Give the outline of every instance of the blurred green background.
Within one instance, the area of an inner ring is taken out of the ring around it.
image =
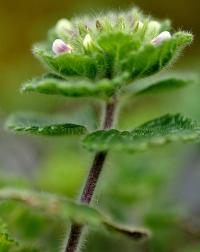
[[[195,84],[181,91],[160,96],[149,96],[139,100],[130,101],[126,103],[119,117],[119,127],[123,129],[130,129],[144,121],[169,112],[181,112],[187,116],[200,120],[200,84],[199,80],[200,60],[200,17],[199,13],[200,3],[196,0],[147,0],[132,1],[128,0],[87,0],[83,1],[45,0],[41,1],[35,0],[1,1],[0,16],[1,43],[0,50],[0,156],[0,187],[6,186],[28,188],[33,188],[43,191],[55,192],[70,197],[74,197],[78,195],[92,157],[92,153],[87,153],[77,142],[77,138],[63,139],[56,138],[52,139],[21,136],[13,136],[3,130],[4,121],[9,113],[20,110],[37,110],[51,113],[62,112],[69,112],[86,105],[93,104],[98,115],[100,106],[97,101],[68,99],[38,95],[21,95],[18,90],[21,83],[45,71],[31,53],[31,45],[36,42],[45,39],[48,29],[59,19],[65,17],[69,18],[82,13],[91,13],[95,15],[104,10],[129,8],[135,4],[143,9],[145,13],[153,15],[159,18],[170,18],[173,22],[175,29],[183,29],[195,33],[195,40],[193,44],[179,60],[174,69],[188,71],[198,77]],[[137,245],[130,240],[102,233],[102,231],[90,233],[83,251],[95,252],[112,251],[119,252],[123,251],[130,252],[134,251],[143,252],[200,252],[200,200],[198,196],[200,189],[200,150],[199,145],[184,146],[176,144],[142,154],[132,155],[121,155],[111,154],[106,164],[103,175],[98,187],[94,205],[102,209],[121,222],[134,225],[143,225],[152,229],[154,234],[151,240],[145,243]],[[0,215],[7,223],[12,236],[38,246],[44,251],[56,252],[61,245],[61,241],[65,234],[65,229],[67,225],[43,216],[20,206],[0,203]]]

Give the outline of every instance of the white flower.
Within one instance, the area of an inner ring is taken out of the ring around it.
[[[62,19],[58,21],[56,25],[55,30],[58,35],[63,35],[67,34],[71,29],[72,31],[72,26],[71,22],[66,19]]]
[[[93,41],[90,35],[91,34],[87,34],[84,39],[83,42],[83,46],[86,47],[84,48],[88,50],[91,46],[93,43]]]
[[[171,39],[172,36],[171,35],[168,31],[165,31],[161,33],[151,41],[152,44],[157,46],[161,44],[163,42]]]
[[[71,53],[72,51],[72,47],[68,44],[66,44],[63,40],[59,39],[56,39],[53,43],[52,47],[52,51],[56,54],[67,53]]]

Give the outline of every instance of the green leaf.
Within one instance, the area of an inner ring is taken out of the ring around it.
[[[13,251],[14,248],[18,246],[18,244],[15,240],[11,239],[7,233],[0,233],[0,251],[3,252]]]
[[[39,250],[35,248],[28,246],[24,245],[13,239],[11,237],[7,232],[0,232],[0,251],[3,252],[39,252]]]
[[[16,241],[10,237],[11,236],[7,233],[0,233],[0,251],[3,252],[39,252],[39,250],[35,248],[30,248],[29,246],[25,246],[20,244]]]
[[[144,47],[142,47],[137,51],[130,54],[124,64],[123,68],[130,71],[133,79],[142,77],[149,76],[158,72],[176,60],[180,53],[186,46],[192,42],[193,37],[191,34],[184,32],[175,33],[171,39],[162,43],[158,47],[147,43]]]
[[[7,227],[5,223],[4,223],[2,219],[0,219],[0,233],[7,233]]]
[[[101,49],[104,56],[105,64],[107,68],[106,72],[107,76],[113,77],[118,76],[123,73],[127,69],[122,69],[123,62],[126,61],[127,58],[131,52],[135,52],[141,46],[141,42],[136,34],[135,36],[129,34],[125,34],[121,32],[107,32],[109,33],[104,33],[99,37],[97,42]]]
[[[131,228],[123,225],[120,225],[116,223],[109,221],[104,222],[102,223],[106,226],[105,227],[112,231],[114,231],[120,234],[122,234],[126,236],[131,238],[136,241],[140,241],[144,239],[149,237],[150,236],[150,232],[147,230],[135,228]]]
[[[76,203],[65,198],[50,194],[42,193],[38,193],[33,191],[13,189],[0,189],[0,200],[12,200],[21,202],[46,214],[56,217],[60,218],[63,220],[69,219],[76,223],[83,225],[87,224],[93,227],[98,229],[101,225],[107,228],[116,232],[130,237],[135,240],[140,240],[149,236],[149,232],[145,230],[134,228],[127,227],[116,223],[110,220],[110,218],[106,217],[97,210],[87,205],[81,204]]]
[[[29,246],[21,246],[23,247],[19,246],[21,247],[14,249],[16,250],[9,251],[12,252],[41,252],[44,250],[41,249],[33,248]]]
[[[139,81],[133,85],[131,92],[136,95],[140,95],[157,94],[167,92],[174,91],[178,89],[182,88],[194,82],[193,81],[192,79],[186,79],[174,77],[168,77],[168,78],[157,80],[152,81],[152,83],[147,77],[147,80]]]
[[[120,131],[112,129],[113,130],[103,131],[103,130],[92,133],[84,138],[84,146],[90,150],[101,151],[109,151],[107,150],[122,151],[133,152],[146,150],[151,147],[163,145],[167,143],[179,141],[192,141],[199,140],[200,136],[200,128],[198,124],[189,119],[184,118],[179,114],[174,115],[166,115],[162,117],[158,118],[146,123],[130,132],[126,131]]]
[[[11,130],[20,133],[28,133],[38,135],[54,136],[71,135],[81,135],[86,133],[87,131],[86,127],[78,124],[74,124],[73,122],[65,123],[64,121],[65,119],[58,116],[54,117],[50,117],[45,115],[33,113],[18,113],[18,114],[11,116],[8,120],[6,124],[6,127]]]
[[[103,98],[111,97],[119,88],[119,86],[117,82],[113,80],[113,81],[106,79],[104,79],[100,81],[92,81],[88,79],[73,79],[73,78],[66,80],[61,79],[49,76],[45,76],[43,77],[34,79],[25,83],[22,88],[22,92],[36,92],[44,94],[59,95],[61,95],[69,97],[89,97],[91,96]]]
[[[71,76],[76,77],[84,77],[88,78],[93,79],[95,78],[97,73],[97,69],[95,61],[90,57],[86,55],[76,54],[66,54],[66,53],[58,55],[55,55],[47,50],[43,45],[34,47],[33,51],[36,56],[52,70],[52,71],[61,76],[67,77]]]

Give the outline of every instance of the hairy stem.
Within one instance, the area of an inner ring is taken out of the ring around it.
[[[97,152],[95,155],[88,177],[84,186],[83,191],[81,195],[80,200],[81,203],[90,204],[99,178],[104,164],[107,156],[107,152]],[[68,242],[66,247],[65,252],[74,252],[77,250],[81,235],[84,227],[81,225],[76,224],[72,224],[69,236]],[[113,126],[115,113],[116,106],[116,102],[112,100],[112,102],[107,103],[104,118],[103,129],[109,129]]]

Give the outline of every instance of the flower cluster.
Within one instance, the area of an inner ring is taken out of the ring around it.
[[[161,29],[161,25],[159,22],[155,21],[151,21],[147,22],[146,20],[146,25],[141,21],[135,18],[135,21],[132,16],[131,23],[129,19],[129,25],[131,29],[132,27],[132,32],[138,33],[136,32],[141,31],[142,31],[146,33],[146,35],[150,37],[150,38],[154,36],[154,38],[148,42],[156,46],[160,45],[163,42],[170,39],[171,35],[169,31],[164,31],[159,34],[157,33],[159,33]],[[62,19],[57,22],[56,29],[55,28],[57,35],[58,33],[58,37],[66,37],[70,35],[70,32],[73,37],[76,33],[77,35],[79,33],[72,30],[76,28],[72,26],[74,25],[68,20],[66,19]],[[57,39],[53,42],[52,49],[55,54],[66,53],[71,53],[73,50],[72,46],[68,43],[61,39]],[[82,24],[82,28],[84,27],[85,31],[88,30],[88,32],[84,37],[82,41],[83,47],[87,50],[89,50],[95,42],[93,40],[89,32],[91,29],[86,24]],[[101,24],[99,20],[97,18],[96,23],[96,30],[100,32],[102,32],[103,28],[105,24],[105,19],[102,24]],[[124,26],[125,25],[125,21],[122,16],[118,17],[118,22],[124,22]],[[110,26],[112,26],[112,22],[113,16],[110,21],[108,18],[107,22],[110,22]],[[112,28],[114,29],[117,24],[117,21],[116,21],[115,26],[114,24]],[[115,20],[117,20],[117,18],[115,16]],[[131,28],[130,24],[133,24]]]
[[[50,32],[47,43],[35,47],[34,52],[38,58],[44,62],[50,69],[55,74],[63,78],[75,77],[88,78],[94,82],[105,79],[110,80],[116,80],[116,78],[122,82],[128,84],[137,78],[149,76],[161,70],[171,63],[176,58],[180,51],[192,41],[192,35],[187,32],[181,32],[171,33],[171,25],[169,21],[158,21],[142,14],[136,9],[126,12],[108,13],[95,18],[85,17],[77,18],[70,21],[66,19],[61,19]]]

